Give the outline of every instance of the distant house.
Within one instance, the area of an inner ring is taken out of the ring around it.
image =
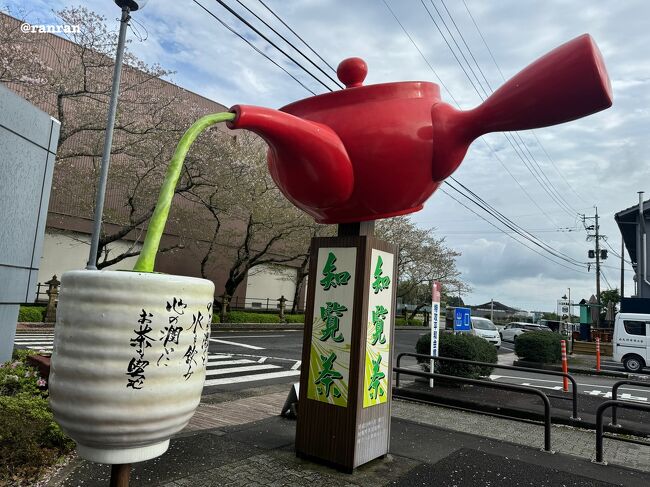
[[[486,303],[475,306],[470,306],[472,316],[490,318],[499,321],[509,320],[525,318],[529,318],[530,314],[526,311],[511,307],[497,301],[491,301]]]

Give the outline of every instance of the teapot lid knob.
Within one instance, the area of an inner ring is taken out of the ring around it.
[[[360,87],[362,84],[367,74],[368,70],[367,64],[362,58],[355,57],[345,59],[337,66],[337,73],[338,79],[345,84],[346,88]]]

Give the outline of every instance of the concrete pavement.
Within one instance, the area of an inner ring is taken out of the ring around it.
[[[286,393],[286,385],[276,385],[265,388],[234,392],[225,397],[207,396],[187,429],[172,439],[170,450],[158,459],[135,464],[130,481],[133,486],[339,486],[427,485],[464,487],[493,486],[602,486],[617,485],[647,487],[650,483],[650,447],[605,439],[605,458],[610,465],[593,464],[591,460],[595,453],[595,438],[592,432],[563,427],[553,427],[552,444],[555,454],[540,451],[543,441],[543,426],[398,400],[394,400],[391,427],[391,453],[386,459],[374,461],[361,467],[350,475],[296,457],[293,448],[296,422],[277,416]],[[109,467],[76,459],[50,479],[48,486],[84,486],[107,485],[110,471]]]

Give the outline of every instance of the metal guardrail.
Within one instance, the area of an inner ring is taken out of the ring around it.
[[[650,412],[650,405],[634,403],[618,400],[608,400],[598,406],[596,414],[596,457],[595,461],[598,463],[603,463],[603,438],[604,434],[603,429],[603,415],[605,410],[610,407],[621,407],[629,409],[634,409],[642,411]]]
[[[536,395],[542,399],[544,406],[544,451],[551,451],[551,429],[550,402],[547,396],[542,392],[532,387],[492,382],[476,379],[472,379],[441,374],[414,370],[396,367],[392,369],[397,375],[402,374],[412,375],[425,378],[442,379],[461,382],[469,384],[478,385],[499,389]]]
[[[576,380],[569,374],[556,371],[550,371],[539,369],[533,369],[525,367],[521,367],[487,363],[447,357],[436,357],[429,355],[408,352],[399,353],[396,360],[396,367],[400,368],[401,357],[408,356],[425,359],[480,366],[496,368],[507,370],[521,371],[568,378],[572,384],[572,415],[570,419],[577,421],[581,420],[577,413],[578,407],[578,390]],[[397,373],[395,378],[396,382],[396,387],[399,387],[399,373]],[[483,380],[482,383],[492,383]]]
[[[617,393],[619,388],[623,385],[633,385],[650,388],[650,383],[632,380],[622,380],[614,383],[612,387],[612,400],[617,401]],[[612,417],[611,426],[621,426],[617,424],[617,406],[613,404],[612,409]]]

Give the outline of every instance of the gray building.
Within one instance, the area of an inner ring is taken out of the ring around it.
[[[620,229],[625,247],[630,257],[635,274],[636,289],[634,295],[638,298],[650,298],[650,264],[647,262],[650,257],[650,237],[646,235],[650,228],[650,200],[643,202],[643,193],[639,193],[639,203],[615,214],[615,219]]]
[[[0,84],[0,281],[0,351],[0,363],[10,360],[20,303],[34,301],[41,256],[55,157],[59,135],[60,123],[13,92]]]

